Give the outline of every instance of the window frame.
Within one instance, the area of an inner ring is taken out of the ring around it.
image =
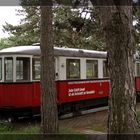
[[[86,74],[86,79],[97,79],[98,77],[98,67],[99,63],[98,65],[98,59],[86,59],[86,69],[85,76]],[[97,64],[95,72],[95,77],[93,74],[93,67],[92,70],[92,77],[88,77],[87,74],[87,64],[89,63],[93,65],[91,66],[95,66],[93,62],[96,62]],[[97,72],[97,73],[96,74],[96,72]]]
[[[15,75],[16,80],[15,78],[16,82],[27,82],[31,81],[31,66],[30,68],[31,64],[31,58],[27,56],[16,56],[15,62],[16,60],[15,65],[16,69],[15,71],[16,77]],[[23,79],[17,79],[17,59],[21,60],[20,59],[23,61],[25,60],[22,59],[28,59],[28,65],[27,63],[28,67],[26,68],[28,68],[27,72],[28,71],[27,73],[26,71],[27,79],[24,79],[24,62],[23,63]]]
[[[135,64],[135,75],[136,77],[140,77],[140,73],[138,74],[138,71],[137,71],[137,64],[139,64],[140,67],[140,62],[137,61]],[[139,69],[140,69],[140,68]],[[140,70],[139,71],[140,71]]]
[[[4,57],[4,81],[7,82],[13,82],[14,80],[14,60],[12,56],[8,56]],[[6,71],[6,60],[10,59],[8,60],[12,60],[12,68],[11,71],[12,69],[11,75],[12,73],[12,79],[8,80],[6,78],[6,74],[7,76]],[[8,59],[7,59],[7,58],[8,58]]]
[[[109,71],[107,67],[107,60],[103,60],[103,78],[109,78]],[[106,76],[104,73],[104,68],[106,68],[105,70],[106,72]],[[106,64],[106,67],[104,67],[104,64]]]
[[[81,79],[81,60],[77,58],[76,59],[72,58],[66,58],[66,79],[69,80]],[[67,65],[70,65],[71,62],[75,62],[76,60],[79,66],[78,71],[79,74],[75,77],[71,77],[70,74],[70,69],[67,68],[71,68]]]
[[[32,60],[32,80],[35,81],[40,81],[41,77],[41,68],[40,71],[40,78],[36,79],[34,77],[34,72],[33,68],[34,60],[38,60],[40,63],[40,69],[41,67],[41,58],[39,57],[33,57]]]

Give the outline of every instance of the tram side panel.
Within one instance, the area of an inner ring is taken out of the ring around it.
[[[135,88],[136,92],[140,92],[140,77],[135,77]]]
[[[59,102],[60,104],[73,102],[87,100],[93,99],[97,99],[98,97],[98,99],[106,97],[110,96],[109,95],[109,80],[80,80],[78,81],[63,81],[59,82]]]
[[[27,83],[9,84],[3,83],[5,84],[0,84],[0,104],[1,108],[18,108],[31,107],[32,105],[32,101],[33,87],[32,83],[28,83],[27,85]]]
[[[137,102],[140,102],[140,77],[136,76],[138,77],[135,77],[135,89],[137,97],[136,100],[137,98]]]
[[[32,107],[40,107],[41,101],[41,93],[40,82],[34,82],[33,85],[33,89],[32,102]]]
[[[10,99],[10,94],[6,94],[8,93],[4,91],[7,89],[8,91],[8,89],[5,84],[0,84],[0,108],[5,107],[11,104],[9,103],[11,102]]]

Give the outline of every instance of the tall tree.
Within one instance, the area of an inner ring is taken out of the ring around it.
[[[52,6],[50,5],[48,6],[41,6],[41,95],[42,99],[41,104],[41,124],[43,133],[54,133],[58,132],[58,121],[57,102],[55,84],[55,76],[54,59],[53,40],[53,33],[52,20],[53,16],[52,11]],[[48,1],[51,2],[51,0]]]
[[[61,47],[82,48],[92,49],[93,48],[99,50],[103,50],[104,43],[102,38],[102,34],[100,29],[98,16],[98,12],[96,8],[88,7],[84,7],[78,8],[70,6],[69,7],[63,6],[59,6],[57,7],[53,7],[53,19],[54,43],[56,46]],[[4,26],[4,30],[12,35],[9,39],[12,42],[16,45],[29,45],[38,42],[40,42],[40,28],[39,30],[40,24],[40,10],[39,6],[22,6],[23,9],[19,10],[18,11],[18,15],[25,15],[25,17],[21,20],[21,24],[19,25],[14,26],[8,23]],[[90,28],[93,27],[95,28]]]
[[[102,24],[104,31],[106,44],[108,52],[108,65],[110,74],[111,88],[111,93],[109,102],[110,106],[109,119],[109,133],[115,134],[130,133],[136,133],[137,124],[136,117],[136,96],[134,88],[134,59],[133,61],[134,52],[135,48],[132,35],[132,2],[131,0],[125,1],[126,6],[119,5],[115,3],[115,0],[108,0],[110,1],[105,1],[105,5],[111,4],[111,6],[101,7],[101,3],[95,3],[99,5],[100,7],[100,12]],[[121,1],[116,1],[121,3]],[[94,5],[93,1],[91,1]],[[111,2],[109,3],[106,2]]]

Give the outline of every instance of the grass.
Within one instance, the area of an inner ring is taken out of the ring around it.
[[[20,130],[13,131],[13,133],[17,133],[28,134],[41,134],[41,132],[40,127],[36,126],[29,126],[27,127],[18,129]]]
[[[10,123],[5,122],[1,122],[0,125],[0,134],[21,134],[19,133],[26,134],[36,134],[40,133],[40,127],[37,125],[29,125],[23,126],[25,125],[22,126],[17,124],[17,125]]]
[[[26,125],[22,124],[23,125],[9,123],[5,122],[1,122],[3,123],[0,123],[0,140],[2,139],[7,140],[31,140],[29,139],[36,140],[45,140],[43,139],[52,140],[83,140],[90,140],[90,137],[86,135],[82,134],[81,134],[77,131],[73,129],[69,128],[60,128],[60,131],[58,135],[41,135],[40,126],[39,124],[30,124]],[[79,135],[74,135],[77,134]]]
[[[8,123],[0,123],[0,134],[41,134],[41,129],[39,125],[33,125],[21,126],[15,125]],[[81,133],[77,130],[75,130],[71,128],[60,128],[59,133],[62,134],[79,134]]]
[[[140,128],[140,112],[137,112],[137,118],[139,126]]]
[[[0,123],[0,133],[9,133],[13,131],[13,128],[10,124],[6,123]]]

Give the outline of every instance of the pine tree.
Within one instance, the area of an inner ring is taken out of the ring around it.
[[[77,8],[61,6],[60,6],[53,8],[53,12],[54,16],[53,20],[54,24],[53,23],[54,37],[54,42],[55,46],[62,47],[83,48],[101,50],[105,49],[104,48],[104,42],[102,37],[102,33],[100,29],[100,26],[98,16],[98,10],[95,8],[85,7]],[[16,44],[14,45],[29,45],[35,43],[40,42],[40,28],[39,30],[40,24],[40,8],[36,6],[23,6],[23,9],[18,11],[19,16],[21,14],[26,15],[24,19],[22,19],[21,24],[22,25],[14,26],[12,25],[7,23],[4,27],[5,31],[10,33],[13,35],[8,39],[12,42]],[[93,27],[95,28],[90,28]]]

